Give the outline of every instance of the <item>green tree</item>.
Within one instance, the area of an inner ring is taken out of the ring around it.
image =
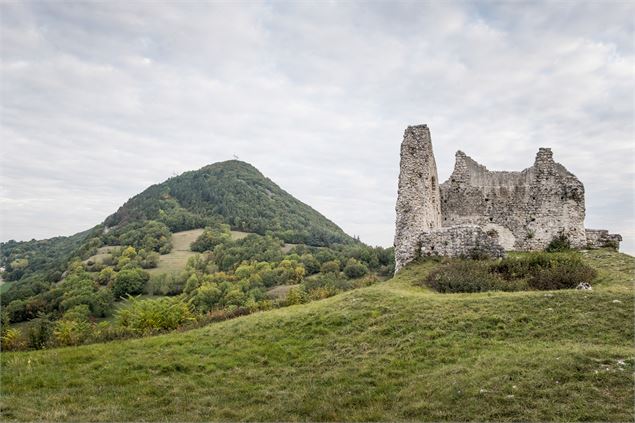
[[[121,298],[127,295],[137,295],[143,293],[144,287],[150,276],[144,271],[140,269],[125,269],[118,273],[112,286],[112,292],[115,298]]]
[[[339,273],[340,269],[340,264],[339,260],[335,259],[335,260],[328,261],[324,263],[321,267],[320,272],[325,274],[330,273]]]
[[[353,258],[350,258],[347,262],[345,267],[344,267],[343,271],[346,276],[351,279],[358,278],[364,276],[368,273],[368,267],[364,264]]]

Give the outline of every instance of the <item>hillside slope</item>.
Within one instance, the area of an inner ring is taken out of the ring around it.
[[[600,271],[592,291],[565,291],[468,294],[437,294],[413,285],[436,264],[430,262],[411,265],[390,281],[309,304],[264,312],[186,332],[137,340],[44,351],[2,354],[2,418],[26,420],[277,420],[364,420],[633,421],[634,323],[633,277],[635,258],[617,253],[594,250],[585,259]]]
[[[5,280],[16,281],[28,277],[36,276],[48,281],[58,281],[71,257],[88,258],[92,247],[88,244],[92,238],[101,238],[107,245],[112,245],[113,233],[120,237],[125,232],[139,227],[151,220],[165,224],[172,233],[203,228],[214,223],[227,223],[234,230],[264,235],[271,234],[288,243],[321,246],[353,243],[353,239],[334,223],[309,206],[290,195],[248,163],[234,160],[208,165],[199,170],[187,172],[150,187],[130,199],[104,222],[88,230],[72,236],[22,242],[11,241],[0,243],[0,267],[6,267]]]
[[[141,220],[162,220],[171,227],[172,231],[204,226],[195,224],[191,227],[179,227],[183,221],[204,221],[215,218],[230,225],[232,229],[261,234],[272,233],[287,242],[314,245],[326,245],[351,242],[351,238],[336,225],[318,212],[290,195],[248,163],[233,160],[209,165],[198,170],[187,172],[151,187],[127,201],[117,212],[106,219],[106,225],[111,226]]]

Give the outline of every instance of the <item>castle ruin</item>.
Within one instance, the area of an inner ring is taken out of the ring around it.
[[[505,251],[522,251],[543,250],[556,236],[565,235],[574,248],[618,246],[622,236],[603,230],[584,229],[585,205],[583,184],[562,165],[554,161],[550,148],[539,148],[534,165],[520,172],[490,171],[462,152],[457,152],[454,170],[448,181],[439,184],[429,129],[425,124],[406,128],[401,148],[401,155],[395,241],[396,271],[417,257],[426,255],[457,256],[468,256],[476,252],[493,257],[502,257]]]

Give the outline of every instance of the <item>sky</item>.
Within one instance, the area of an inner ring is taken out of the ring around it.
[[[440,180],[448,179],[459,148],[491,170],[521,170],[532,165],[539,147],[552,147],[555,158],[586,185],[587,228],[605,228],[624,235],[623,250],[635,254],[634,180],[635,166],[634,3],[605,1],[499,2],[472,1],[310,2],[122,2],[0,1],[0,6],[0,240],[25,240],[72,234],[97,225],[133,195],[176,174],[237,157],[256,166],[264,175],[368,244],[387,246],[393,243],[400,143],[407,125],[429,124]]]

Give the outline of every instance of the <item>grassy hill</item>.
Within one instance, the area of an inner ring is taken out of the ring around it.
[[[277,420],[372,420],[633,421],[634,323],[633,279],[635,258],[622,254],[604,251],[587,252],[584,258],[600,272],[592,291],[556,291],[468,294],[438,294],[415,285],[436,263],[428,262],[411,265],[390,281],[312,303],[259,313],[195,330],[130,341],[21,353],[2,353],[2,415],[5,420]]]

